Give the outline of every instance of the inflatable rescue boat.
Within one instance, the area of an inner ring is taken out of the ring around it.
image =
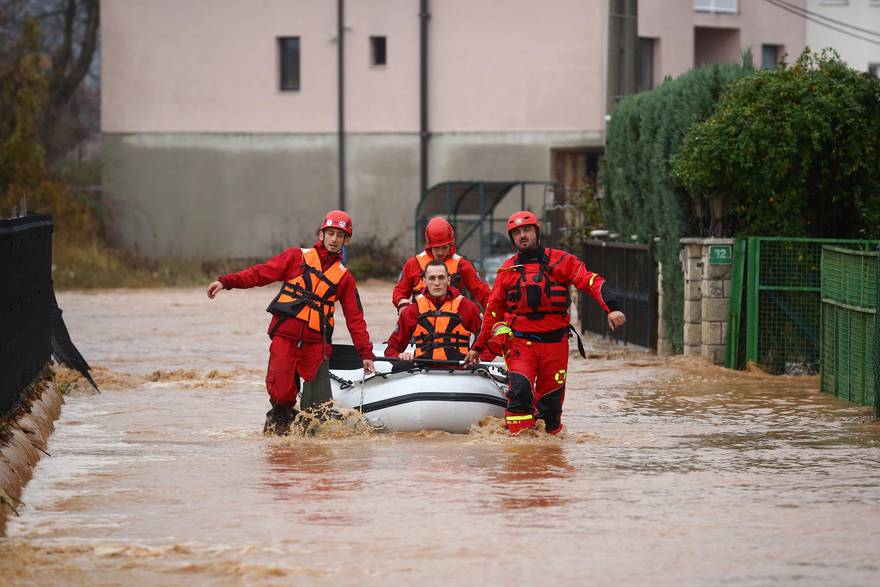
[[[455,369],[441,366],[416,364],[406,371],[392,372],[392,363],[380,361],[375,362],[377,373],[365,376],[362,369],[334,369],[334,364],[345,366],[345,361],[331,360],[331,386],[334,401],[338,404],[361,412],[368,423],[377,430],[391,432],[404,432],[426,430],[439,430],[454,433],[464,433],[487,416],[503,418],[506,404],[507,374],[503,367],[494,362],[471,369]],[[377,345],[376,356],[380,356],[381,349]],[[334,359],[338,351],[334,345]]]

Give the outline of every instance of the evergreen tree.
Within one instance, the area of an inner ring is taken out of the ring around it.
[[[683,277],[680,268],[680,238],[697,233],[698,229],[692,220],[690,199],[685,192],[673,184],[670,177],[670,162],[680,149],[683,138],[691,127],[711,115],[720,96],[732,82],[754,71],[748,51],[741,64],[715,64],[692,70],[673,80],[668,79],[655,89],[626,98],[616,108],[609,124],[603,180],[605,191],[602,201],[603,213],[608,227],[626,237],[635,236],[637,241],[652,244],[656,241],[655,255],[663,265],[663,309],[667,337],[675,352],[681,352],[683,345]]]

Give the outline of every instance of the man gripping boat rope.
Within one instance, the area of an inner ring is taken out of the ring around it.
[[[626,318],[605,279],[586,268],[583,262],[565,251],[542,247],[540,241],[540,225],[533,212],[521,211],[512,215],[507,222],[508,235],[518,252],[506,261],[499,270],[488,300],[481,331],[467,356],[466,365],[479,364],[481,354],[489,348],[497,349],[504,353],[510,376],[510,387],[505,418],[508,431],[513,435],[535,427],[535,420],[544,420],[546,431],[556,435],[564,429],[561,420],[569,353],[568,338],[571,329],[569,309],[570,304],[569,285],[591,295],[608,314],[608,324],[611,331],[624,325]]]

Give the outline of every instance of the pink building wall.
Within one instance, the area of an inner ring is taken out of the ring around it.
[[[321,0],[261,0],[258,4],[231,0],[106,0],[101,5],[102,35],[102,126],[104,132],[332,132],[336,127],[335,101],[327,99],[336,94],[335,44],[330,40],[336,29],[335,4]],[[307,92],[283,92],[279,90],[276,36],[299,36],[302,40],[302,82]]]
[[[734,61],[747,48],[751,48],[756,65],[760,66],[761,44],[783,45],[783,52],[788,53],[790,63],[805,47],[805,23],[804,19],[761,0],[739,0],[739,13],[734,14],[695,12],[693,0],[639,0],[639,36],[659,39],[660,71],[655,73],[656,82],[662,80],[664,76],[676,77],[695,66],[695,27],[739,30],[739,46],[714,47],[711,51],[720,59],[735,53]],[[725,44],[735,35],[717,35]],[[805,0],[789,0],[796,6],[805,7]]]
[[[504,2],[476,2],[472,0],[434,0],[431,23],[431,131],[443,132],[604,129],[606,32],[608,23],[607,2],[603,0],[551,0],[544,2],[529,0],[508,0]]]
[[[232,0],[106,0],[102,3],[103,91],[102,129],[106,132],[213,132],[326,133],[337,130],[336,71],[336,3],[324,0],[264,0],[257,4]],[[433,0],[430,24],[430,100],[432,132],[599,129],[603,127],[606,9],[602,0],[553,0],[548,4],[525,0],[502,2],[475,2],[468,0]],[[419,125],[419,0],[349,0],[346,4],[346,124],[350,132],[417,132]],[[301,36],[301,91],[284,93],[278,89],[277,40],[278,36]],[[369,36],[387,35],[388,64],[381,67],[370,66]]]
[[[337,130],[336,75],[336,3],[325,0],[262,0],[258,3],[234,0],[107,0],[102,3],[103,85],[102,123],[105,132],[208,132],[331,133]],[[430,127],[433,132],[483,132],[603,130],[604,122],[608,13],[608,0],[482,0],[433,0],[430,4]],[[419,123],[419,0],[349,0],[346,4],[346,124],[350,132],[417,132]],[[715,48],[709,59],[735,54],[750,46],[757,57],[763,43],[783,45],[792,56],[804,49],[804,20],[765,2],[741,0],[739,14],[695,13],[692,0],[642,0],[639,4],[639,36],[658,39],[656,81],[685,72],[694,65],[694,26],[739,30],[739,46]],[[278,88],[278,36],[301,36],[301,91],[284,93]],[[370,66],[369,36],[387,36],[388,65]]]

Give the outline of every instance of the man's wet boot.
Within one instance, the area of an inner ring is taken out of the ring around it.
[[[279,436],[285,436],[289,434],[291,426],[298,413],[293,405],[288,405],[278,406],[274,405],[267,413],[263,433],[266,434],[273,434]]]
[[[524,414],[513,413],[506,411],[505,414],[505,420],[507,429],[510,435],[517,435],[526,430],[533,429],[535,428],[535,419],[532,413]]]
[[[546,431],[548,434],[562,438],[565,436],[566,429],[564,425],[560,423],[556,429],[552,430],[548,430]]]

